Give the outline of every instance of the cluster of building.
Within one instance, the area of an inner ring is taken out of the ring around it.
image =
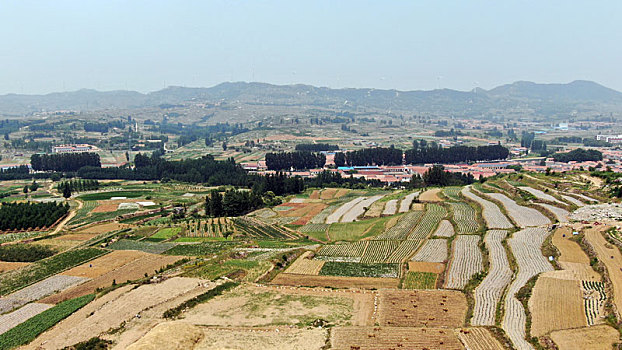
[[[52,146],[52,153],[77,153],[86,152],[97,151],[97,147],[94,146],[89,144],[66,144],[68,145],[64,145]]]
[[[614,144],[618,144],[622,143],[622,135],[597,135],[596,138],[596,140],[601,141],[603,141]]]
[[[536,172],[544,172],[548,171],[561,172],[575,170],[587,170],[594,168],[605,170],[608,166],[613,172],[622,172],[622,150],[608,150],[603,152],[604,160],[599,162],[592,161],[563,163],[555,161],[551,158],[530,158],[491,162],[452,164],[443,165],[446,171],[472,175],[475,179],[491,177],[498,174],[513,173],[520,169]],[[369,180],[377,180],[390,184],[410,181],[413,175],[417,174],[421,176],[435,164],[384,166],[360,166],[334,167],[334,163],[330,163],[327,157],[327,163],[325,168],[300,171],[291,171],[285,172],[290,176],[313,177],[326,170],[340,173],[344,177],[362,177]],[[275,171],[269,171],[266,166],[265,161],[241,163],[246,170],[254,173],[265,174],[275,173]]]

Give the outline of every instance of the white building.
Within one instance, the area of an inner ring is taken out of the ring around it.
[[[53,146],[52,149],[52,153],[72,153],[89,152],[94,150],[94,147],[88,144],[73,144],[69,145],[65,145]]]

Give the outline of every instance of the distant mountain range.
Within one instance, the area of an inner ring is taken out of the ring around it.
[[[213,103],[221,101],[229,103],[243,103],[285,106],[310,106],[348,110],[374,110],[416,114],[423,113],[464,116],[487,115],[499,115],[507,112],[539,116],[563,116],[573,113],[605,113],[622,111],[622,93],[590,81],[576,81],[566,84],[539,84],[531,82],[521,81],[487,90],[477,88],[471,91],[461,91],[446,89],[426,91],[406,91],[359,88],[333,89],[300,84],[294,85],[275,85],[264,83],[224,83],[208,88],[171,87],[146,94],[133,91],[115,91],[103,92],[86,89],[70,92],[34,95],[9,94],[0,96],[0,115],[27,115],[35,112],[64,110],[87,111],[144,108],[151,108],[169,104],[180,105],[193,101]]]

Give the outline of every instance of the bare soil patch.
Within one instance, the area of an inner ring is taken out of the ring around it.
[[[322,199],[332,199],[338,191],[338,189],[332,188],[328,188],[323,190],[322,191],[319,198]]]
[[[354,349],[361,350],[396,349],[433,349],[460,350],[464,349],[458,338],[452,329],[438,328],[383,327],[335,327],[331,332],[331,349],[344,350],[350,350]]]
[[[614,303],[618,312],[622,312],[622,255],[617,247],[608,243],[603,236],[601,230],[605,230],[609,227],[600,227],[592,228],[585,230],[585,237],[596,253],[599,260],[606,266],[608,274],[613,286]]]
[[[443,200],[442,199],[439,195],[439,194],[441,190],[440,188],[434,188],[426,191],[419,195],[419,200],[422,202],[440,202]]]
[[[467,349],[474,350],[503,350],[505,349],[502,345],[486,328],[481,328],[477,327],[475,328],[471,328],[457,329],[456,332],[457,336]]]
[[[414,272],[428,272],[435,273],[439,274],[443,272],[445,268],[445,264],[443,263],[428,262],[416,261],[408,261],[408,270]]]
[[[143,337],[133,344],[127,347],[127,350],[146,350],[150,349],[157,350],[176,350],[193,349],[203,338],[203,331],[201,328],[185,322],[176,321],[178,322],[169,322],[158,324]]]
[[[0,261],[0,273],[13,270],[29,265],[31,263],[21,262],[6,262]]]
[[[323,349],[328,336],[326,330],[317,328],[307,329],[301,329],[285,327],[262,329],[234,329],[212,328],[204,328],[204,339],[193,350],[247,349],[278,350],[318,350]]]
[[[108,264],[104,263],[100,264],[96,270],[90,270],[88,263],[77,267],[64,273],[66,275],[73,273],[78,275],[83,274],[96,276],[92,280],[54,295],[45,298],[40,302],[51,303],[56,303],[73,298],[94,292],[96,289],[111,286],[114,282],[121,283],[132,280],[143,278],[145,274],[152,275],[157,270],[165,266],[183,258],[178,256],[167,256],[131,251],[134,255],[130,254],[123,257],[128,261],[120,266],[114,261],[106,260]],[[137,256],[137,254],[144,255],[132,260],[132,256]]]
[[[458,327],[463,324],[466,314],[467,305],[466,298],[462,292],[445,290],[414,290],[410,291],[400,290],[383,290],[379,292],[378,319],[379,324],[383,326],[400,327]]]
[[[109,223],[106,223],[98,225],[91,226],[78,232],[79,233],[94,234],[98,234],[110,232],[122,229],[128,227],[128,225],[121,224],[113,222]]]
[[[558,249],[560,251],[560,255],[557,261],[564,262],[588,264],[590,263],[589,257],[581,248],[578,243],[571,240],[573,229],[570,227],[557,228],[552,237],[552,242]]]

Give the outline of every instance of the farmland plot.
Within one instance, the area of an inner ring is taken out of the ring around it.
[[[472,350],[504,350],[504,348],[494,336],[485,328],[473,327],[474,328],[461,329],[457,329],[456,332],[458,337],[467,349]]]
[[[439,196],[439,194],[441,190],[440,188],[433,188],[424,192],[419,196],[419,200],[422,202],[441,202],[442,200]]]
[[[566,210],[549,204],[541,203],[534,204],[544,208],[553,214],[560,223],[566,223],[569,221],[569,217],[570,213]]]
[[[52,307],[53,305],[38,303],[30,303],[10,313],[6,314],[0,316],[0,334],[4,333],[9,330],[13,328],[19,324],[44,311]]]
[[[389,349],[429,349],[462,350],[464,348],[452,330],[445,328],[435,328],[427,327],[423,328],[399,327],[334,327],[331,332],[331,349],[340,350],[366,350]]]
[[[324,264],[324,261],[318,260],[312,260],[308,257],[312,254],[308,251],[304,253],[295,261],[290,266],[284,273],[297,274],[318,275],[320,271]]]
[[[608,350],[612,349],[614,344],[618,342],[620,334],[616,329],[607,325],[600,325],[598,326],[575,329],[564,330],[552,332],[550,336],[560,350],[573,350],[577,349],[586,350]]]
[[[392,288],[397,288],[400,280],[397,278],[383,278],[361,277],[324,276],[322,275],[306,275],[279,273],[270,283],[275,285],[294,286],[341,288],[354,288],[369,289]]]
[[[329,261],[324,264],[319,274],[322,275],[352,277],[372,277],[395,278],[399,277],[400,272],[400,268],[399,264],[371,263],[359,263],[337,262],[331,262]]]
[[[442,220],[439,224],[437,229],[436,230],[433,235],[435,236],[442,237],[450,237],[454,235],[455,234],[453,226],[449,220]]]
[[[442,193],[448,198],[453,201],[462,201],[462,200],[459,195],[460,191],[461,191],[461,187],[445,187]]]
[[[382,198],[384,195],[377,195],[365,199],[356,203],[350,210],[344,213],[340,221],[346,223],[355,221],[360,216],[364,214],[366,209],[375,202]]]
[[[550,220],[536,209],[518,205],[515,201],[500,193],[489,193],[488,195],[493,198],[502,203],[510,216],[519,227],[539,226],[551,224]]]
[[[413,201],[419,194],[419,192],[414,192],[405,196],[400,203],[399,210],[400,213],[404,213],[409,211]]]
[[[598,200],[579,193],[571,193],[572,195],[580,198],[584,201],[588,203],[596,203],[600,202]]]
[[[384,262],[387,257],[399,246],[400,242],[391,240],[383,240],[381,241],[369,241],[369,242],[361,259],[361,263],[379,263]]]
[[[607,298],[604,283],[595,281],[581,281],[581,285],[583,292],[584,308],[588,326],[592,326],[600,321],[600,318],[603,314],[603,305]]]
[[[498,206],[494,203],[476,195],[472,191],[471,193],[470,187],[465,187],[462,191],[462,193],[465,197],[478,203],[482,208],[482,215],[489,229],[510,229],[514,227],[512,223],[508,219],[501,211]]]
[[[341,244],[327,245],[323,246],[318,254],[319,256],[342,257],[361,257],[367,245],[368,241],[360,241],[358,242]]]
[[[538,337],[547,334],[552,331],[564,329],[584,327],[587,326],[587,320],[585,316],[583,295],[578,281],[572,280],[566,280],[542,276],[538,278],[528,303],[529,309],[531,313],[531,335]]]
[[[364,200],[365,200],[365,197],[358,197],[342,205],[326,217],[326,221],[324,221],[328,224],[339,222],[339,221],[342,217],[342,216],[352,209],[355,205]]]
[[[420,244],[421,244],[422,240],[403,240],[399,245],[391,254],[386,260],[387,263],[400,263],[407,259],[416,251]]]
[[[332,214],[339,206],[339,205],[334,204],[336,205],[331,205],[322,210],[319,214],[315,215],[310,221],[310,223],[315,224],[326,224],[326,220],[328,216]]]
[[[382,326],[419,327],[458,327],[463,324],[467,306],[466,298],[463,293],[457,291],[439,290],[379,290],[378,315],[377,322]]]
[[[398,201],[397,199],[393,199],[386,202],[382,215],[394,215],[397,211],[397,207]]]
[[[511,281],[512,274],[502,241],[507,236],[507,231],[501,230],[491,230],[486,233],[484,241],[489,252],[490,264],[490,269],[487,275],[475,290],[475,305],[473,311],[473,316],[471,322],[473,326],[495,326],[495,320],[496,308],[503,294],[504,290]]]
[[[18,300],[24,304],[37,300],[49,295],[66,289],[72,286],[79,284],[88,280],[88,278],[71,276],[57,275],[51,277],[8,295],[6,298]]]
[[[441,220],[445,217],[447,213],[445,208],[440,205],[436,204],[429,204],[426,211],[421,220],[417,225],[413,231],[408,236],[408,240],[421,240],[427,238],[438,226]]]
[[[617,310],[622,310],[622,255],[617,247],[608,243],[599,228],[590,228],[585,231],[585,238],[595,251],[598,258],[605,266],[608,274],[613,286],[613,302],[615,303]]]
[[[518,349],[532,349],[532,346],[525,340],[526,330],[526,317],[522,303],[514,296],[527,282],[531,278],[540,273],[553,270],[553,268],[541,252],[541,246],[549,233],[545,228],[527,228],[513,234],[512,238],[507,241],[509,245],[518,265],[518,272],[508,289],[504,303],[505,307],[505,313],[502,323],[502,327],[506,332],[514,345]]]
[[[445,282],[445,288],[452,289],[463,289],[469,281],[473,275],[483,270],[482,255],[479,249],[478,244],[480,237],[475,235],[458,235],[454,241],[451,259]]]
[[[447,258],[448,254],[447,241],[444,239],[429,239],[421,248],[415,255],[412,259],[413,261],[434,262],[444,262]]]
[[[418,211],[412,211],[402,216],[395,225],[390,228],[381,234],[377,236],[377,239],[400,240],[406,239],[419,220],[422,216],[424,212]]]
[[[401,289],[434,289],[436,285],[438,274],[430,272],[416,272],[408,271],[404,279]]]
[[[561,194],[560,195],[561,197],[568,202],[569,202],[579,207],[585,206],[585,203],[573,197],[567,195]]]
[[[538,189],[533,188],[529,187],[517,187],[521,190],[528,192],[537,198],[543,200],[563,205],[565,205],[566,204],[562,202],[556,198]]]
[[[464,202],[450,202],[451,207],[453,212],[453,219],[456,224],[458,234],[471,234],[477,232],[479,229],[479,224],[476,218],[476,211],[468,204]]]

